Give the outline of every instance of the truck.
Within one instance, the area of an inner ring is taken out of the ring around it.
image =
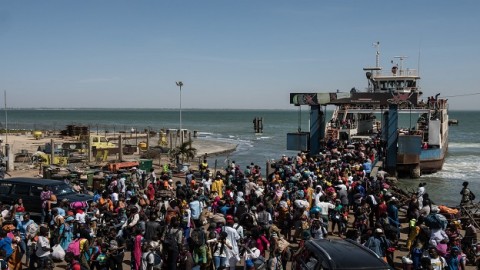
[[[118,145],[111,142],[104,136],[100,135],[90,135],[90,145],[92,148],[93,150],[94,146],[96,149],[107,149],[118,148]],[[81,135],[80,140],[88,141],[88,136],[82,136]]]

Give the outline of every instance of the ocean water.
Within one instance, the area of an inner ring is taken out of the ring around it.
[[[226,156],[214,156],[209,162],[212,166],[216,162],[218,166],[224,166],[227,159],[236,161],[242,168],[252,162],[264,167],[267,160],[277,159],[283,154],[294,156],[296,151],[286,151],[286,134],[290,132],[296,132],[299,128],[303,131],[308,131],[309,110],[302,107],[302,111],[288,110],[199,110],[187,109],[182,111],[182,127],[193,131],[197,131],[200,139],[224,141],[238,144],[237,151]],[[163,128],[170,128],[179,129],[179,110],[143,109],[12,109],[7,111],[8,129],[57,130],[65,129],[68,124],[87,125],[93,131],[112,133],[122,131],[128,131],[132,128],[139,130],[159,130]],[[419,179],[401,179],[401,184],[412,189],[417,187],[419,182],[427,182],[426,188],[434,202],[439,204],[458,205],[460,198],[459,194],[463,181],[469,181],[473,192],[480,193],[480,138],[477,131],[480,126],[479,112],[471,111],[450,111],[450,119],[459,119],[459,126],[450,126],[449,139],[449,152],[445,162],[443,170],[437,173],[423,176]],[[398,123],[402,127],[407,127],[415,123],[416,115],[402,114]],[[252,122],[255,117],[263,117],[263,135],[255,135]],[[5,126],[5,112],[0,112],[0,119],[1,129]],[[331,113],[327,111],[327,120]]]

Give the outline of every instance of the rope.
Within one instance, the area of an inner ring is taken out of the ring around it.
[[[477,93],[462,94],[456,95],[446,96],[442,96],[445,97],[449,98],[452,97],[456,97],[467,96],[480,95],[480,92],[475,92]]]

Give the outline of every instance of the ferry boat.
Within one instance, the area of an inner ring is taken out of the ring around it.
[[[326,139],[350,140],[378,134],[386,143],[386,151],[387,163],[394,161],[393,165],[399,175],[408,175],[413,178],[417,178],[422,174],[434,173],[442,169],[444,161],[448,148],[448,135],[449,127],[448,108],[447,99],[439,98],[439,94],[428,98],[424,102],[419,84],[420,77],[416,69],[403,69],[403,61],[407,58],[403,56],[395,57],[401,61],[385,73],[379,65],[379,53],[377,49],[376,67],[365,68],[368,85],[365,93],[353,89],[348,93],[337,93],[333,97],[330,93],[328,104],[336,105],[331,120],[326,124],[325,135]],[[398,114],[406,114],[419,116],[408,128],[398,128]],[[383,121],[377,121],[379,117]]]
[[[379,64],[379,43],[377,43],[376,66],[364,68],[368,84],[366,91],[358,91],[353,87],[350,92],[308,93],[290,93],[290,103],[296,106],[306,105],[310,107],[310,128],[308,132],[287,133],[287,150],[296,150],[308,152],[312,155],[318,154],[322,149],[322,140],[334,139],[350,141],[358,139],[377,137],[381,140],[384,150],[379,152],[384,168],[391,173],[401,176],[406,175],[416,178],[424,174],[433,173],[442,169],[448,148],[448,142],[449,120],[447,99],[439,98],[440,94],[423,99],[419,83],[420,77],[417,70],[403,67],[403,62],[408,57],[402,56],[395,57],[399,62],[395,64],[387,71],[383,71]],[[409,114],[410,123],[407,128],[399,128],[399,114]],[[336,105],[330,122],[325,120],[326,110],[321,109],[329,105]]]

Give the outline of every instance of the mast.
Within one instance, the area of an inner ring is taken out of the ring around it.
[[[407,58],[409,57],[406,56],[395,56],[393,57],[400,60],[399,69],[399,74],[402,75],[404,74],[402,74],[403,72],[403,61]]]

